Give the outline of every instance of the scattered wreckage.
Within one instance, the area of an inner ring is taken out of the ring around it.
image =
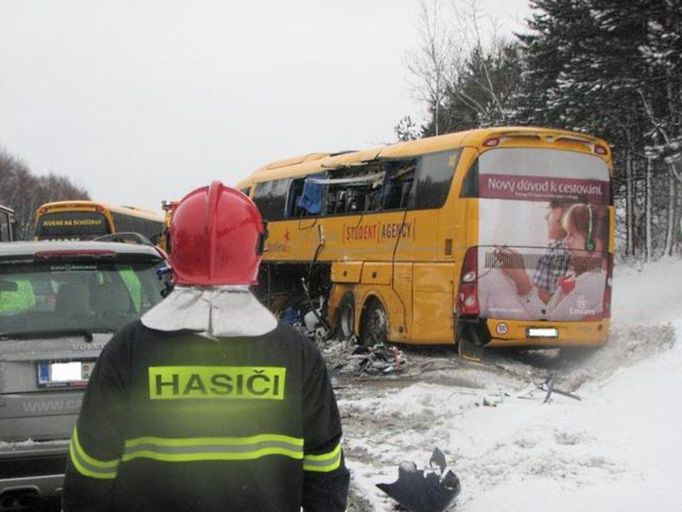
[[[461,486],[459,479],[453,471],[447,467],[445,456],[441,450],[435,448],[430,459],[428,468],[418,469],[414,462],[403,462],[398,469],[398,480],[392,483],[380,483],[376,486],[410,512],[442,512],[450,506],[460,492]]]

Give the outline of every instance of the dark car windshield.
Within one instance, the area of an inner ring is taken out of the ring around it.
[[[16,263],[0,262],[0,336],[4,333],[20,333],[79,330],[94,332],[115,330],[144,313],[162,299],[161,293],[163,285],[156,275],[154,262],[71,261],[60,260]]]

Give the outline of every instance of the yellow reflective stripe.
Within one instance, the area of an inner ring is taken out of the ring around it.
[[[278,441],[301,447],[303,446],[303,439],[285,435],[277,434],[258,434],[253,436],[237,437],[209,437],[187,438],[166,438],[149,436],[131,439],[125,441],[125,447],[131,447],[138,446],[142,444],[152,443],[162,446],[197,446],[205,444],[215,444],[246,445],[266,441]]]
[[[87,454],[81,445],[78,437],[78,433],[75,427],[71,440],[69,449],[70,459],[75,469],[84,476],[100,479],[114,479],[117,475],[117,469],[119,464],[119,460],[101,461]]]
[[[161,461],[174,462],[182,462],[212,460],[251,460],[270,455],[281,455],[299,460],[303,458],[303,439],[277,434],[260,434],[254,436],[238,437],[167,438],[151,437],[144,437],[132,439],[125,442],[122,460],[127,461],[139,458],[148,458]]]
[[[327,453],[316,455],[305,455],[303,461],[303,469],[306,471],[321,472],[330,472],[335,470],[341,465],[341,444],[339,443],[333,450]]]

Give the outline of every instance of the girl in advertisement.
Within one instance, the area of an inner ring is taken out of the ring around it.
[[[570,252],[573,272],[559,280],[559,287],[547,304],[550,320],[582,320],[601,319],[608,261],[604,252],[608,245],[609,223],[608,212],[605,207],[587,204],[578,204],[572,206],[565,214],[562,224],[567,233],[564,243]]]
[[[563,242],[571,257],[570,268],[567,274],[558,280],[558,287],[546,303],[539,295],[537,287],[532,284],[522,264],[507,264],[502,266],[502,272],[513,282],[519,297],[519,302],[523,304],[530,318],[542,318],[550,320],[563,321],[601,319],[608,263],[605,252],[608,242],[609,225],[608,210],[603,206],[579,203],[573,205],[564,213],[561,224],[566,234]],[[507,262],[517,260],[519,256],[512,249],[500,248],[500,253]]]

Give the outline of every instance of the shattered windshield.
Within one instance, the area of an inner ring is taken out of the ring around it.
[[[73,262],[48,262],[0,263],[0,335],[11,333],[19,336],[30,333],[71,332],[81,330],[85,332],[102,332],[113,331],[138,317],[161,300],[162,283],[156,276],[154,262],[137,262],[125,263],[101,261],[83,261]]]

